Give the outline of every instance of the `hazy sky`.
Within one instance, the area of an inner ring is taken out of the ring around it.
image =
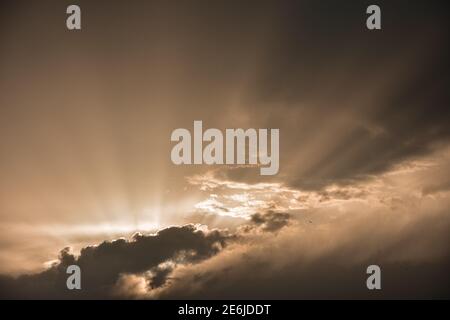
[[[382,10],[382,31],[369,31],[365,26],[367,1],[193,1],[2,1],[0,8],[0,269],[0,297],[117,297],[121,298],[222,297],[238,298],[379,297],[449,297],[450,233],[450,115],[448,85],[448,14],[443,1],[376,1]],[[229,166],[175,166],[170,159],[170,133],[177,128],[192,128],[194,120],[202,120],[204,128],[280,128],[280,172],[274,176],[260,176],[258,168]],[[65,291],[65,266],[77,262],[87,276],[83,293]],[[365,287],[366,266],[377,263],[385,270],[384,291],[371,296]],[[66,7],[74,2],[82,8],[82,31],[66,30]],[[33,273],[28,277],[10,278],[25,273]]]

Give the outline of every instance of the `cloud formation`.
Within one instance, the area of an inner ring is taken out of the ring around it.
[[[113,286],[122,274],[137,274],[152,271],[151,286],[159,286],[163,283],[171,264],[197,262],[216,254],[224,247],[229,236],[217,230],[210,230],[193,225],[187,225],[179,227],[170,227],[159,231],[152,235],[135,234],[130,240],[118,239],[111,242],[107,241],[95,246],[90,246],[82,249],[79,256],[72,255],[67,247],[60,252],[59,259],[54,265],[44,272],[32,275],[24,275],[15,279],[7,276],[0,277],[0,296],[4,298],[78,298],[111,297]],[[66,282],[67,276],[66,272],[67,266],[75,264],[81,268],[82,276],[82,291],[67,291]]]
[[[301,209],[291,210],[289,214],[269,211],[264,214],[250,215],[249,225],[240,229],[239,241],[233,242],[218,254],[197,264],[179,265],[173,269],[170,278],[165,285],[138,293],[130,289],[129,294],[144,298],[290,298],[450,298],[448,267],[450,263],[449,237],[450,221],[450,194],[447,187],[450,153],[448,148],[428,156],[400,164],[388,172],[351,186],[334,186],[320,192],[307,192],[298,200],[308,204]],[[382,291],[372,292],[365,287],[366,269],[371,264],[378,264],[382,270]],[[430,186],[442,186],[431,192]],[[240,187],[251,189],[250,185]]]
[[[250,213],[241,225],[232,231],[213,229],[200,225],[173,226],[149,235],[136,233],[130,240],[118,239],[83,248],[78,255],[72,254],[67,248],[61,251],[58,261],[44,272],[14,278],[7,276],[0,277],[0,293],[3,298],[127,298],[147,299],[176,298],[437,298],[450,298],[448,268],[450,264],[449,236],[450,224],[450,193],[448,188],[450,148],[445,148],[430,155],[401,163],[391,170],[367,180],[345,186],[333,185],[318,191],[304,191],[273,184],[264,185],[229,182],[207,176],[205,194],[210,197],[210,192],[221,187],[220,194],[212,199],[229,198],[242,206],[260,196],[260,212]],[[375,293],[369,292],[365,286],[366,268],[371,264],[380,265],[383,274],[382,291]],[[82,271],[82,291],[68,291],[65,286],[67,265],[78,264]],[[212,207],[210,214],[225,214],[220,206]],[[263,200],[277,203],[277,208],[268,209]],[[245,190],[240,197],[236,190]]]
[[[23,5],[18,0],[2,2],[2,40],[0,86],[0,131],[0,268],[21,273],[53,258],[54,245],[84,247],[78,255],[64,248],[55,264],[38,273],[18,276],[0,275],[0,296],[31,298],[93,298],[97,297],[164,298],[185,297],[189,298],[418,297],[448,297],[450,159],[449,155],[450,125],[448,56],[449,20],[445,1],[377,1],[383,11],[383,30],[369,34],[364,25],[365,5],[364,1],[249,1],[238,4],[227,1],[185,3],[166,1],[107,2],[95,1],[83,3],[83,10],[90,13],[89,25],[80,37],[69,37],[60,20],[66,4],[49,0]],[[171,147],[169,137],[174,128],[187,128],[197,119],[214,128],[280,128],[280,173],[273,177],[262,177],[257,167],[234,167],[174,166],[168,159]],[[383,291],[373,294],[365,289],[365,266],[379,263],[383,271]],[[82,292],[65,290],[66,266],[73,263],[82,267]],[[100,242],[125,233],[143,223],[153,229],[175,224],[152,235],[136,234],[133,238]],[[221,230],[212,230],[183,223],[198,222]],[[121,29],[105,27],[126,17]]]

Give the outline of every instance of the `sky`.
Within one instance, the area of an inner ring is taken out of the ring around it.
[[[2,1],[0,8],[0,298],[112,298],[116,299],[233,298],[307,299],[312,298],[449,298],[450,234],[450,115],[448,85],[448,12],[444,1],[377,1],[382,13],[382,30],[370,31],[366,27],[368,1],[210,1],[18,1]],[[280,130],[280,170],[275,176],[261,176],[258,166],[218,165],[174,165],[171,160],[171,132],[179,127],[193,130],[193,121],[202,120],[204,128],[276,128]],[[70,31],[66,28],[66,6],[77,3],[82,11],[82,30]],[[66,268],[73,263],[81,266],[83,290],[66,290]],[[366,290],[366,268],[373,263],[382,269],[382,291]]]

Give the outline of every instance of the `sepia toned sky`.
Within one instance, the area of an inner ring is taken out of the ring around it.
[[[377,1],[382,11],[382,30],[370,31],[365,27],[368,1],[154,1],[45,1],[3,1],[0,5],[0,298],[15,298],[449,298],[450,234],[450,116],[448,82],[448,13],[444,1]],[[280,128],[280,172],[274,176],[261,176],[256,166],[175,166],[170,159],[170,133],[177,128],[193,129],[193,120],[202,120],[204,128]],[[83,291],[70,293],[65,287],[66,266],[78,263],[83,271]],[[383,290],[376,293],[366,290],[366,267],[378,263],[383,271]],[[70,31],[65,27],[66,7],[74,2],[82,8],[82,30]]]

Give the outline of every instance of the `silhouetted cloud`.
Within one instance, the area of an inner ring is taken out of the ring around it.
[[[275,231],[287,225],[291,216],[290,214],[270,211],[266,212],[268,213],[262,214],[257,213],[251,216],[251,221],[262,228],[263,230],[268,231]]]
[[[96,246],[90,246],[82,249],[78,258],[70,253],[67,247],[60,252],[59,261],[46,271],[32,275],[24,275],[15,279],[7,276],[0,277],[0,296],[4,298],[84,298],[107,297],[111,295],[111,288],[116,282],[121,274],[132,273],[139,273],[154,270],[152,286],[158,286],[164,283],[164,278],[170,271],[170,267],[164,268],[158,265],[165,262],[183,263],[200,261],[218,253],[224,247],[229,236],[217,230],[201,230],[192,224],[179,227],[171,227],[161,230],[153,235],[135,234],[131,240],[120,239],[109,242],[104,242]],[[76,264],[81,268],[82,278],[82,290],[68,291],[66,285],[67,276],[66,272],[67,266]]]

